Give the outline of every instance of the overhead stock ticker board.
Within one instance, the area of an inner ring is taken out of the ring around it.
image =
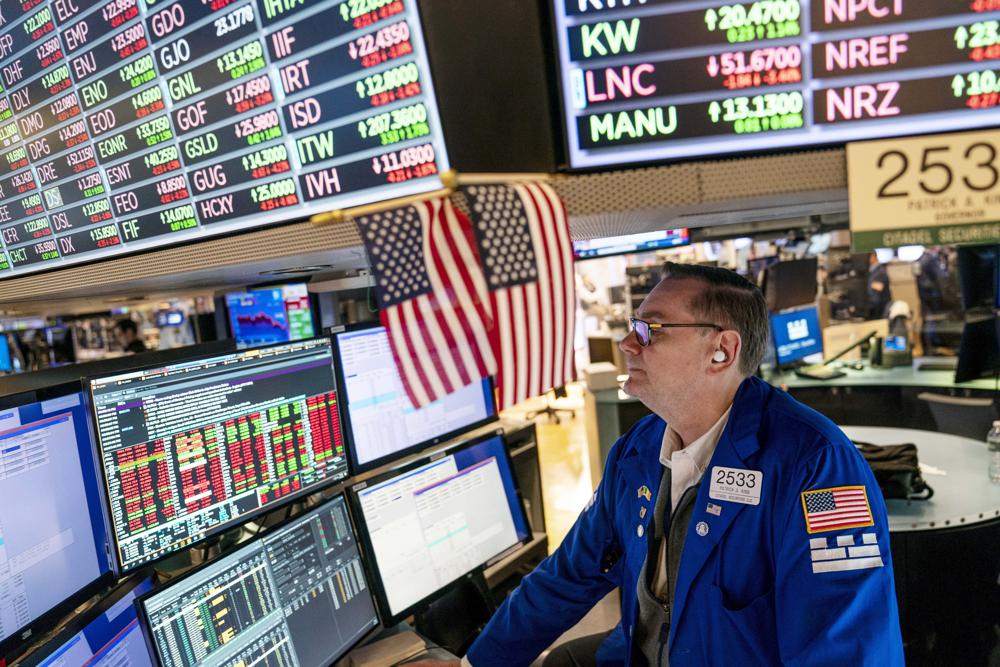
[[[1000,124],[1000,0],[758,0],[754,2],[679,0],[555,0],[564,108],[571,167],[582,168],[839,143],[857,140],[989,126]]]
[[[447,161],[415,0],[162,0],[4,0],[0,10],[0,278],[306,216],[311,214],[436,189]]]

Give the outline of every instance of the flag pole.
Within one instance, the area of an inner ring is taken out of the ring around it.
[[[454,193],[460,186],[501,183],[548,182],[552,180],[552,175],[544,173],[498,173],[494,174],[482,173],[459,174],[456,170],[452,169],[440,174],[442,188],[430,192],[387,200],[345,209],[339,209],[314,215],[308,220],[315,225],[323,225],[340,223],[360,216],[369,215],[436,198],[446,197]]]

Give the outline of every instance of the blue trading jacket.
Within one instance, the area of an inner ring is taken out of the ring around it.
[[[670,666],[722,664],[747,665],[903,665],[903,653],[892,571],[885,504],[869,467],[842,432],[826,418],[756,378],[748,378],[738,390],[728,422],[700,486],[681,560],[669,639]],[[610,450],[601,484],[558,550],[538,566],[505,601],[467,654],[473,667],[527,665],[614,587],[621,588],[621,622],[597,653],[600,665],[627,665],[645,662],[632,647],[638,610],[636,591],[662,471],[658,456],[666,423],[654,415],[637,422]],[[720,468],[761,471],[759,504],[719,499],[720,489],[710,490],[713,476],[727,482]]]

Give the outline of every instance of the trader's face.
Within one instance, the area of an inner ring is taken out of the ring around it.
[[[649,346],[641,345],[634,330],[620,342],[620,348],[625,355],[628,369],[628,379],[623,387],[625,392],[637,398],[652,410],[669,421],[672,415],[687,408],[693,384],[702,381],[716,347],[716,332],[708,328],[669,328],[651,330]],[[700,281],[691,279],[668,279],[659,283],[636,310],[634,317],[653,323],[693,323],[702,321],[689,310],[691,299],[705,286]]]

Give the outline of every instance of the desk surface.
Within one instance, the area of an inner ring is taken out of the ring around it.
[[[1000,485],[992,484],[988,478],[988,453],[985,443],[957,436],[920,430],[877,427],[843,426],[844,432],[853,440],[880,445],[911,443],[917,445],[919,461],[925,470],[924,478],[934,490],[933,498],[926,501],[887,500],[890,532],[899,532],[942,529],[980,523],[1000,518]]]
[[[867,367],[860,371],[849,367],[842,368],[838,367],[846,376],[829,380],[817,380],[798,377],[791,370],[777,375],[768,375],[767,379],[770,384],[790,389],[814,387],[818,388],[900,386],[930,388],[953,388],[992,391],[997,390],[997,383],[991,378],[959,383],[954,383],[954,371],[932,370],[921,371],[909,366],[884,369]],[[599,403],[622,403],[633,402],[638,400],[627,395],[619,389],[607,389],[592,392]]]
[[[800,377],[789,371],[768,378],[770,383],[776,385],[786,385],[789,389],[811,387],[904,386],[934,388],[962,388],[992,391],[996,388],[996,384],[992,378],[959,383],[954,383],[954,370],[917,370],[912,366],[904,366],[886,369],[867,367],[860,371],[849,367],[844,368],[834,366],[845,373],[844,377],[827,380],[817,380]]]

